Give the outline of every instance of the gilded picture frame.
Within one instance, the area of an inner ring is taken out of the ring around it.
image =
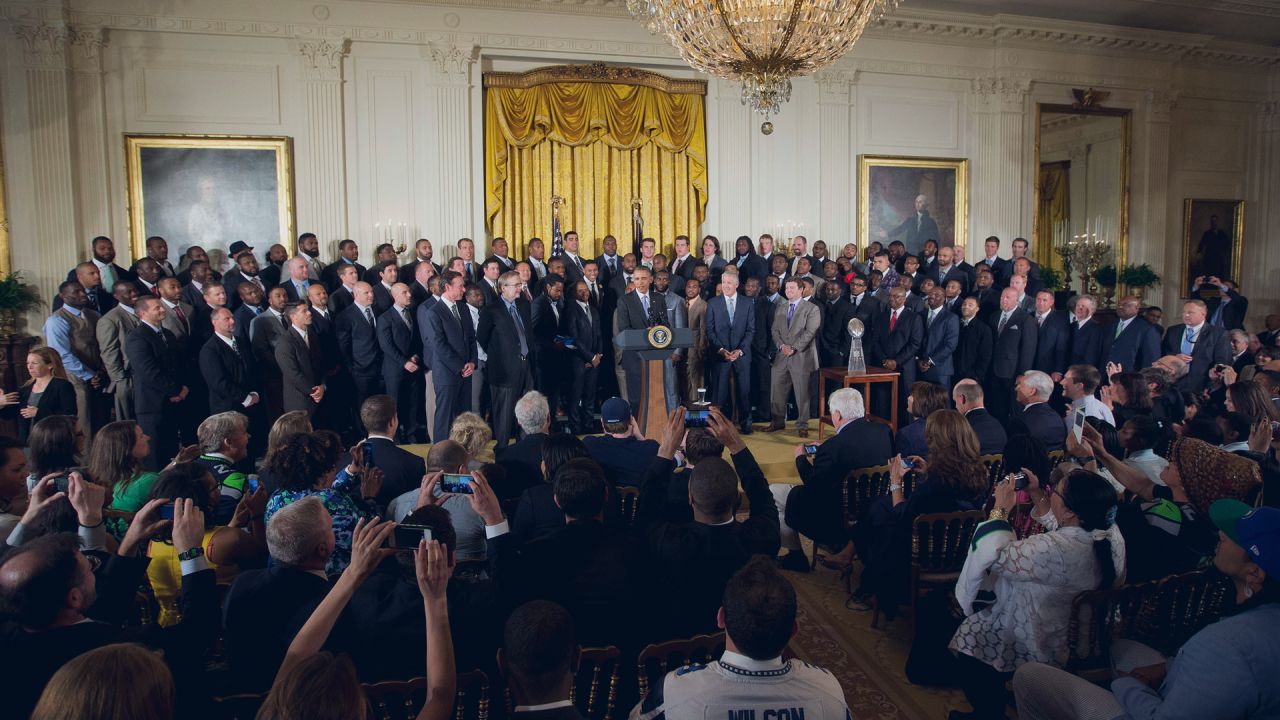
[[[168,241],[170,258],[175,264],[189,246],[200,245],[214,262],[224,263],[228,246],[238,240],[262,250],[276,243],[284,245],[292,256],[296,250],[296,228],[292,137],[281,136],[140,134],[125,134],[130,242],[133,258],[144,257],[146,238],[159,235]]]
[[[902,240],[909,253],[919,254],[925,241],[934,235],[939,246],[965,246],[967,242],[969,203],[968,180],[968,159],[952,158],[858,155],[858,242],[860,251],[876,240],[886,247],[894,240]],[[920,197],[923,208],[916,203]]]
[[[1242,264],[1245,201],[1240,199],[1202,199],[1186,198],[1184,202],[1183,225],[1184,246],[1182,267],[1183,283],[1180,291],[1189,292],[1195,278],[1201,275],[1239,282]]]

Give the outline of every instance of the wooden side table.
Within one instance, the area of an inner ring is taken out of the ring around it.
[[[851,375],[847,374],[847,369],[842,367],[824,368],[819,369],[820,376],[819,387],[819,415],[817,433],[818,440],[821,441],[824,425],[833,425],[826,408],[826,386],[828,381],[840,382],[842,389],[857,385],[861,386],[865,406],[867,410],[866,418],[887,424],[896,433],[898,426],[897,420],[898,404],[898,380],[901,373],[883,368],[868,366],[866,374]],[[870,402],[871,386],[880,383],[889,383],[891,393],[890,418],[886,419],[875,416],[870,413]]]

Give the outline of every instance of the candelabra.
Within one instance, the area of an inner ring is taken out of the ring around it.
[[[1110,243],[1098,237],[1096,233],[1085,233],[1070,240],[1065,247],[1064,264],[1069,263],[1069,267],[1080,267],[1082,291],[1086,294],[1097,296],[1099,289],[1096,279],[1097,272],[1102,261],[1110,252],[1111,248]]]
[[[396,254],[401,255],[408,250],[407,241],[408,231],[407,224],[402,222],[396,223],[389,219],[384,223],[375,223],[375,230],[374,237],[377,242],[393,244]]]

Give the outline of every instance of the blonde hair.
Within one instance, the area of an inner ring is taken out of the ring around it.
[[[467,452],[469,459],[476,459],[492,440],[492,431],[488,424],[477,414],[472,412],[466,412],[457,416],[450,429],[449,439],[459,443]]]
[[[284,445],[288,439],[298,434],[311,433],[313,429],[309,414],[305,411],[289,411],[279,416],[270,430],[268,436],[268,444],[262,462],[263,467],[268,467],[274,456]]]
[[[68,378],[59,353],[55,350],[47,346],[39,346],[31,348],[28,352],[28,355],[36,355],[40,357],[43,362],[51,367],[51,372],[52,376],[66,380]],[[29,378],[26,384],[32,384],[36,380],[33,378]]]
[[[133,720],[171,720],[174,716],[175,690],[170,670],[158,654],[139,645],[130,643],[118,643],[97,648],[73,658],[56,672],[45,687],[31,716],[32,720],[82,720],[86,718],[129,718]]]

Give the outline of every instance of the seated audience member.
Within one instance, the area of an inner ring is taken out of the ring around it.
[[[470,476],[469,458],[465,449],[455,441],[446,440],[433,444],[427,456],[427,473],[423,477],[418,488],[409,491],[392,500],[388,507],[387,518],[400,522],[411,513],[428,505],[438,504],[449,513],[456,538],[450,545],[458,562],[486,560],[486,535],[483,524],[472,507],[469,496],[445,494],[438,487],[439,477],[446,473]]]
[[[245,495],[237,505],[228,525],[216,525],[210,512],[218,495],[216,482],[206,467],[195,462],[178,465],[161,473],[154,484],[151,499],[172,503],[181,499],[190,500],[202,513],[206,524],[203,539],[200,546],[209,566],[215,570],[218,584],[229,585],[242,566],[252,567],[264,564],[267,554],[262,514],[267,495],[261,491]],[[180,617],[178,596],[181,592],[182,563],[189,558],[180,557],[171,535],[163,531],[154,536],[147,552],[151,560],[147,568],[147,575],[160,609],[158,623],[166,627],[177,623]]]
[[[846,388],[831,393],[827,404],[836,432],[819,446],[811,462],[803,444],[795,449],[795,461],[802,485],[776,483],[769,488],[783,516],[781,543],[789,552],[783,557],[784,568],[798,570],[809,567],[800,549],[798,534],[808,535],[817,544],[837,551],[823,563],[847,573],[851,569],[854,556],[854,546],[844,526],[840,493],[843,480],[851,470],[885,464],[893,453],[893,443],[888,426],[866,420],[863,397],[857,390]]]
[[[1153,416],[1153,408],[1151,392],[1145,377],[1140,372],[1116,372],[1109,377],[1110,384],[1101,389],[1101,402],[1111,410],[1117,428],[1123,427],[1127,420],[1136,416]]]
[[[621,398],[615,397],[605,401],[601,408],[601,421],[605,435],[583,437],[583,443],[589,454],[604,470],[606,479],[615,486],[639,486],[658,450],[658,442],[643,437],[633,416],[630,404]]]
[[[682,449],[684,463],[673,471],[668,487],[666,514],[672,522],[691,522],[693,518],[692,509],[689,504],[689,480],[693,470],[699,462],[709,458],[722,458],[725,447],[707,428],[692,428],[687,430]]]
[[[260,467],[258,471],[260,484],[270,496],[278,489],[278,482],[270,470],[274,456],[290,437],[299,434],[311,433],[313,429],[309,414],[304,411],[290,411],[279,416],[273,424],[269,432],[265,452],[259,463]]]
[[[480,468],[485,462],[482,456],[489,454],[489,446],[493,438],[492,430],[480,415],[472,412],[463,412],[456,417],[449,431],[449,439],[459,444],[466,451],[468,459],[467,472]]]
[[[17,422],[18,439],[26,443],[34,425],[47,417],[62,415],[77,417],[77,402],[75,389],[67,376],[58,352],[49,347],[35,347],[27,354],[26,367],[31,378],[15,392],[0,394],[0,416]]]
[[[1185,422],[1179,436],[1184,439],[1197,439],[1215,447],[1221,446],[1223,442],[1222,430],[1215,417],[1208,412],[1200,412],[1194,417]]]
[[[70,720],[74,718],[128,718],[140,720],[170,720],[175,717],[176,694],[172,674],[159,654],[136,643],[115,643],[93,649],[70,660],[52,676],[41,695],[31,716],[35,720]]]
[[[300,434],[289,438],[273,458],[270,470],[280,485],[267,502],[265,517],[268,524],[275,513],[285,506],[302,498],[315,495],[320,497],[332,519],[335,536],[335,549],[329,559],[326,572],[330,574],[341,572],[350,559],[352,534],[359,519],[372,516],[382,480],[381,469],[364,466],[362,452],[353,449],[351,462],[343,468],[337,468],[342,447],[339,438],[328,430],[309,434]]]
[[[525,543],[559,529],[564,523],[563,511],[555,504],[553,487],[551,481],[560,467],[572,459],[590,457],[582,441],[575,436],[565,433],[549,434],[542,446],[540,465],[541,475],[549,480],[522,492],[511,523],[511,530],[517,542]]]
[[[368,434],[363,443],[363,464],[371,468],[377,468],[381,474],[381,487],[371,496],[376,498],[378,506],[385,507],[395,498],[420,486],[425,470],[423,458],[397,446],[394,439],[400,426],[396,401],[391,395],[377,394],[366,398],[360,407],[360,420]]]
[[[1261,384],[1255,381],[1238,381],[1228,385],[1225,401],[1226,410],[1242,413],[1252,425],[1262,421],[1273,422],[1280,421],[1280,409],[1273,403]]]
[[[915,520],[921,514],[980,509],[987,498],[989,487],[987,471],[980,458],[977,436],[959,412],[943,409],[928,415],[925,440],[929,448],[928,459],[918,455],[899,455],[889,460],[890,476],[889,494],[872,502],[866,517],[855,528],[854,540],[863,568],[854,597],[848,605],[853,609],[866,610],[876,607],[890,620],[895,617],[898,605],[908,599],[911,539]],[[915,486],[908,499],[904,484],[908,472],[915,472]],[[912,470],[907,470],[903,461],[912,462]]]
[[[695,519],[692,523],[670,522],[663,511],[674,463],[674,454],[685,434],[683,409],[678,407],[670,415],[659,451],[644,477],[636,520],[637,533],[644,539],[657,574],[651,587],[656,595],[649,601],[660,637],[688,637],[698,633],[714,631],[714,617],[728,579],[755,554],[776,555],[779,547],[778,513],[762,471],[734,425],[718,408],[711,407],[708,428],[731,454],[733,465],[720,458],[706,458],[699,462],[690,476],[688,499]],[[750,507],[750,518],[740,522],[736,520],[739,479]],[[665,591],[670,588],[682,588],[678,594]]]
[[[1004,427],[986,409],[984,403],[984,391],[978,382],[969,379],[958,382],[953,390],[952,395],[957,411],[961,412],[978,438],[980,455],[1002,454],[1008,439]]]
[[[199,507],[189,500],[175,502],[173,521],[159,518],[159,502],[149,502],[138,514],[115,554],[109,558],[96,578],[91,561],[80,551],[78,538],[69,533],[56,533],[37,538],[7,553],[0,562],[0,602],[7,612],[0,625],[5,651],[0,654],[0,692],[4,697],[6,717],[27,718],[49,680],[68,661],[95,648],[120,642],[138,641],[164,650],[164,657],[178,684],[179,698],[198,699],[205,690],[204,656],[211,646],[218,630],[218,599],[213,572],[200,550],[205,518]],[[137,612],[134,600],[139,585],[144,582],[148,559],[141,555],[149,537],[162,529],[173,537],[173,543],[187,559],[182,574],[182,623],[171,629],[152,624],[126,630],[123,623]]]
[[[112,490],[111,508],[134,513],[143,506],[149,497],[158,473],[143,470],[142,463],[150,456],[150,439],[134,420],[123,420],[110,423],[103,427],[95,437],[87,461],[88,474],[97,482]]]
[[[84,454],[85,438],[76,416],[56,415],[44,419],[35,424],[27,441],[28,451],[28,467],[27,486],[30,491],[39,480],[51,474],[64,473],[80,464],[79,459]]]
[[[1210,516],[1220,534],[1213,565],[1233,582],[1233,608],[1225,616],[1192,636],[1173,659],[1152,665],[1148,663],[1120,673],[1110,684],[1110,691],[1053,666],[1037,662],[1024,664],[1013,677],[1019,717],[1028,720],[1065,720],[1114,717],[1259,718],[1274,716],[1280,704],[1280,687],[1271,676],[1280,657],[1280,535],[1280,509],[1254,508],[1233,500],[1221,500],[1210,506]],[[1148,648],[1141,648],[1148,657],[1156,654]]]
[[[350,563],[291,643],[266,699],[257,715],[260,720],[299,720],[315,718],[364,718],[368,710],[368,701],[349,657],[322,651],[333,627],[358,588],[370,577],[380,561],[397,551],[384,547],[395,527],[390,521],[365,525],[362,521],[355,529]],[[414,556],[417,585],[422,598],[426,629],[426,665],[428,678],[425,704],[416,717],[420,720],[449,720],[454,702],[456,676],[446,591],[452,568],[446,548],[437,541],[421,540]]]
[[[232,687],[239,692],[260,692],[267,689],[294,637],[328,591],[329,585],[325,571],[335,547],[333,522],[320,497],[309,496],[287,505],[274,514],[266,529],[266,541],[271,561],[267,568],[243,570],[233,581],[224,601],[223,623]]]
[[[1016,412],[1009,424],[1009,436],[1020,434],[1030,435],[1040,441],[1047,451],[1064,450],[1067,429],[1062,416],[1055,412],[1048,403],[1053,391],[1053,380],[1045,373],[1033,370],[1022,374],[1018,379],[1015,389],[1015,396],[1022,409],[1021,413]]]
[[[540,471],[542,445],[548,436],[551,418],[546,397],[536,391],[529,391],[516,402],[514,410],[516,420],[521,432],[521,438],[515,443],[496,450],[496,462],[505,469],[508,482],[501,486],[491,483],[500,500],[516,499],[527,489],[537,486],[544,481]]]
[[[0,436],[0,548],[6,543],[10,533],[18,523],[28,507],[29,497],[26,485],[26,454],[22,443],[11,437]]]
[[[248,456],[248,417],[234,410],[209,416],[200,423],[196,432],[201,454],[194,462],[207,468],[214,478],[220,496],[212,511],[212,521],[217,524],[227,524],[243,498],[252,492],[248,485],[248,476],[237,467]],[[261,506],[257,512],[261,521]],[[262,493],[264,499],[268,493]]]
[[[1083,411],[1086,417],[1098,418],[1116,427],[1115,418],[1109,407],[1094,395],[1101,382],[1101,375],[1095,366],[1079,364],[1068,367],[1060,383],[1064,398],[1070,401],[1070,410],[1064,420],[1068,428],[1072,424],[1074,413]]]
[[[640,720],[700,720],[716,716],[726,708],[786,708],[789,717],[816,720],[846,720],[851,717],[841,685],[831,672],[807,663],[783,658],[783,652],[797,631],[797,600],[795,590],[767,558],[755,557],[733,575],[725,587],[722,604],[717,613],[716,624],[725,631],[725,651],[719,659],[705,665],[697,664],[668,673],[633,710],[631,717]]]
[[[951,711],[951,719],[1005,717],[1005,682],[1016,669],[1029,661],[1061,665],[1067,657],[1066,627],[1073,597],[1087,590],[1111,587],[1124,578],[1124,546],[1118,532],[1112,532],[1117,495],[1108,481],[1090,472],[1077,472],[1064,478],[1046,501],[1038,487],[1033,492],[1037,517],[1050,531],[1018,540],[1007,518],[1017,501],[1012,475],[997,484],[991,519],[977,528],[973,545],[956,586],[956,600],[966,616],[949,645],[958,655],[956,671],[973,712]],[[996,603],[983,602],[979,591],[995,591]],[[1025,469],[1029,488],[1041,481]]]
[[[565,608],[546,600],[533,600],[516,608],[507,619],[504,627],[503,642],[497,656],[499,670],[511,695],[513,706],[512,720],[585,720],[571,700],[581,647],[577,641],[573,617]]]
[[[923,381],[918,381],[912,384],[907,400],[907,411],[912,420],[908,425],[900,429],[895,438],[896,449],[903,457],[916,456],[927,459],[929,451],[925,439],[925,428],[927,416],[938,410],[947,409],[948,403],[946,389],[934,383]]]
[[[1160,422],[1144,415],[1138,415],[1131,418],[1118,430],[1118,439],[1125,452],[1124,464],[1142,472],[1151,480],[1157,484],[1163,484],[1159,479],[1168,463],[1166,459],[1155,453],[1157,446],[1163,450],[1168,433]]]
[[[1246,452],[1250,451],[1248,440],[1254,424],[1249,419],[1239,412],[1228,411],[1218,415],[1215,419],[1222,433],[1223,441],[1220,445],[1221,449],[1235,453]]]
[[[1177,390],[1173,383],[1171,374],[1163,368],[1153,366],[1139,371],[1146,382],[1150,394],[1152,405],[1152,416],[1162,420],[1170,425],[1183,422],[1186,410],[1181,391]]]

